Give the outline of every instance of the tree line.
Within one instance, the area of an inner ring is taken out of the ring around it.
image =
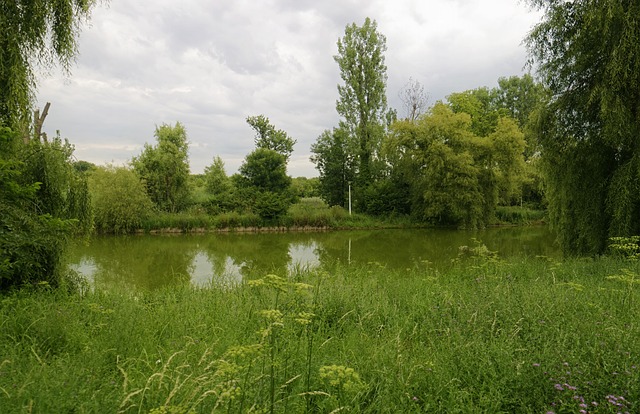
[[[334,59],[340,70],[339,97],[335,106],[341,122],[322,133],[311,147],[312,159],[319,173],[317,184],[289,177],[286,170],[296,140],[274,126],[264,114],[246,118],[255,135],[255,149],[247,155],[237,174],[228,177],[218,156],[196,180],[189,170],[187,134],[183,124],[157,126],[155,133],[156,145],[147,144],[127,167],[96,167],[73,160],[73,147],[59,136],[50,139],[40,132],[45,114],[34,113],[35,67],[49,68],[58,63],[68,70],[76,54],[79,23],[88,18],[95,2],[89,0],[28,0],[0,4],[0,204],[0,288],[43,280],[53,285],[60,282],[58,265],[65,240],[73,234],[86,234],[95,226],[98,230],[130,231],[150,209],[175,213],[193,207],[194,181],[202,188],[200,207],[211,213],[234,210],[250,211],[267,221],[279,218],[301,194],[318,194],[330,205],[346,207],[351,193],[355,210],[372,215],[406,215],[422,223],[481,228],[490,222],[499,204],[548,205],[550,222],[566,252],[594,254],[603,252],[609,237],[640,233],[639,149],[637,141],[640,124],[638,95],[640,6],[634,3],[582,0],[572,2],[531,0],[527,2],[544,15],[525,40],[538,81],[529,75],[498,79],[498,87],[456,92],[428,107],[424,87],[412,79],[401,93],[405,114],[387,107],[386,39],[368,17],[361,26],[349,24],[339,41]],[[117,208],[136,210],[127,219]]]

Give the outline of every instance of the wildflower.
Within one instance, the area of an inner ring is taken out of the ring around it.
[[[535,367],[540,367],[540,364],[538,363],[533,363],[532,366]]]
[[[564,391],[564,389],[562,385],[558,383],[554,385],[554,388],[559,391]]]

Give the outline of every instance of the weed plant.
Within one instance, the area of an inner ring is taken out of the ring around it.
[[[44,287],[3,296],[0,305],[0,406],[5,413],[77,412],[82,413],[248,413],[348,412],[361,413],[631,413],[640,412],[640,346],[638,262],[622,258],[572,259],[558,263],[541,257],[504,263],[480,244],[468,248],[449,270],[443,272],[417,266],[394,272],[376,264],[354,267],[338,263],[319,270],[298,269],[290,275],[267,275],[232,286],[193,287],[186,285],[155,291],[122,292],[90,290],[80,295],[64,294]]]

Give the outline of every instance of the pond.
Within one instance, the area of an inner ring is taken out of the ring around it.
[[[314,268],[338,262],[347,266],[375,263],[388,268],[401,270],[414,267],[430,267],[440,269],[450,265],[460,252],[460,246],[473,246],[476,239],[503,257],[524,256],[543,256],[559,258],[560,254],[546,226],[493,228],[479,231],[469,231],[438,229],[398,229],[316,232],[264,233],[224,233],[160,235],[104,236],[91,238],[88,243],[77,243],[69,249],[67,261],[70,267],[86,278],[94,287],[107,288],[118,286],[128,289],[153,289],[173,284],[190,283],[198,286],[238,282],[245,278],[261,277],[268,273],[284,275],[297,269]]]

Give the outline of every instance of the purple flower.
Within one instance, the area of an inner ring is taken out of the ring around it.
[[[540,364],[538,363],[533,363],[532,366],[535,367],[540,367]]]
[[[564,391],[564,389],[562,385],[558,383],[554,385],[554,388],[559,391]]]

